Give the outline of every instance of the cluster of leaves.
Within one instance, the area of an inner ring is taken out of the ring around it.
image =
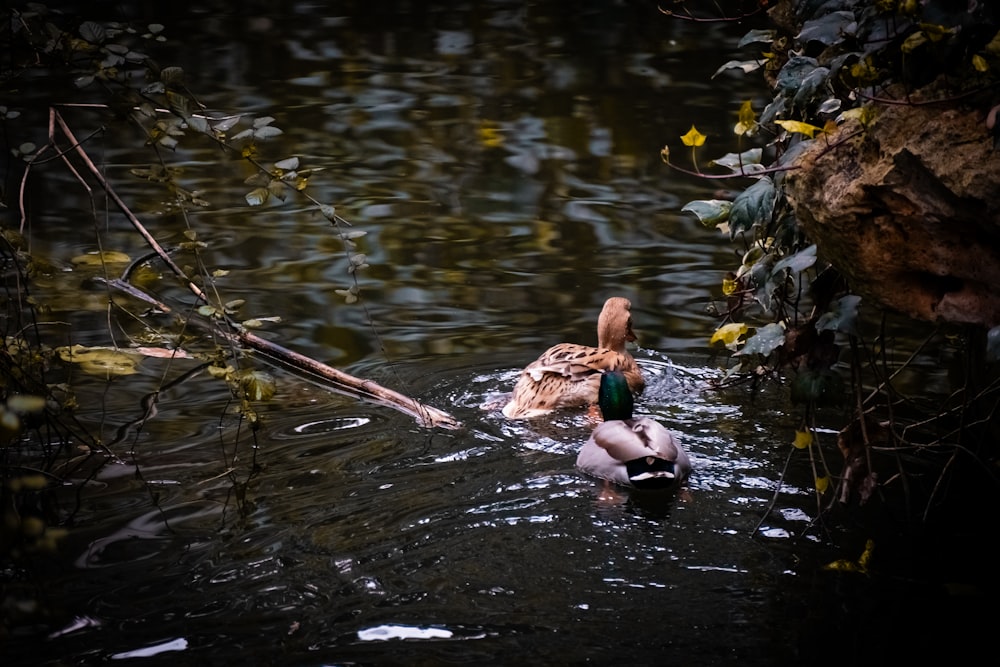
[[[940,0],[777,0],[770,10],[778,28],[750,30],[740,41],[740,47],[754,50],[755,57],[723,63],[715,77],[735,70],[762,73],[771,86],[774,98],[758,113],[749,99],[741,104],[734,127],[738,150],[708,162],[710,173],[699,168],[697,154],[708,141],[694,126],[680,141],[691,150],[691,169],[672,161],[669,146],[662,149],[662,159],[674,169],[710,179],[742,179],[750,184],[732,198],[692,201],[683,208],[706,225],[719,228],[742,247],[740,265],[723,280],[724,305],[718,308],[721,321],[710,342],[726,346],[736,362],[720,382],[726,384],[791,374],[792,399],[807,406],[795,445],[813,451],[815,407],[843,401],[845,383],[834,368],[839,356],[837,333],[855,335],[860,299],[832,267],[818,263],[816,248],[800,229],[783,189],[783,175],[796,167],[796,158],[813,142],[824,142],[832,150],[831,136],[849,120],[864,130],[884,103],[906,103],[906,92],[934,81],[958,96],[996,84],[1000,70],[1000,8],[994,3],[951,3]],[[713,20],[675,7],[668,14],[684,20]],[[827,471],[817,468],[817,490],[826,489]]]

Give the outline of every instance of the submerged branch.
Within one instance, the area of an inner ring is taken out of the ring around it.
[[[411,416],[422,426],[460,429],[461,423],[448,413],[424,404],[412,398],[363,378],[358,378],[255,335],[228,318],[216,320],[208,320],[211,329],[228,340],[242,344],[294,369],[331,382],[343,393],[392,408]],[[53,110],[54,117],[61,131],[71,143],[73,152],[77,154],[100,185],[156,254],[199,300],[210,303],[205,293],[179,267],[117,194],[57,111]],[[111,280],[108,284],[153,304],[167,312],[171,309],[125,281]]]

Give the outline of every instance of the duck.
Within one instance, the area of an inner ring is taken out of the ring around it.
[[[692,468],[688,454],[675,436],[656,420],[648,417],[633,417],[634,402],[625,375],[618,370],[604,372],[600,378],[598,402],[604,421],[596,426],[578,454],[576,465],[580,470],[592,476],[609,481],[621,486],[645,490],[664,490],[678,486],[689,475]]]
[[[632,392],[640,393],[645,385],[639,366],[626,348],[626,343],[635,341],[636,337],[632,329],[631,302],[625,297],[610,297],[604,304],[597,323],[598,347],[572,343],[561,343],[551,347],[520,372],[509,400],[501,410],[508,419],[521,419],[537,417],[561,408],[594,405],[597,401],[601,375],[605,370],[618,370],[623,373]]]

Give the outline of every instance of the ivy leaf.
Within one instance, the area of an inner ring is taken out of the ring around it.
[[[777,34],[775,30],[754,29],[751,30],[742,37],[738,43],[738,47],[741,48],[750,44],[763,42],[766,43],[771,43]]]
[[[721,166],[731,169],[735,173],[753,173],[765,168],[760,164],[762,157],[762,148],[754,148],[741,153],[729,153],[720,158],[713,160],[710,164]]]
[[[682,212],[689,212],[694,214],[704,226],[716,225],[724,222],[728,219],[732,203],[731,201],[723,200],[696,200],[688,203],[682,208]]]
[[[765,61],[762,59],[760,60],[752,60],[742,61],[732,60],[727,62],[717,69],[711,78],[714,78],[724,71],[731,69],[740,69],[745,73],[750,73],[760,68]]]
[[[793,99],[793,104],[799,108],[804,108],[811,104],[813,100],[821,91],[825,92],[831,71],[825,67],[816,67],[802,78],[798,89]]]
[[[765,224],[769,221],[773,213],[776,191],[773,183],[770,178],[763,177],[741,193],[734,199],[729,218],[731,240],[735,238],[737,234],[751,229],[754,225]]]
[[[808,448],[813,441],[812,432],[808,430],[796,430],[794,440],[792,444],[795,448],[800,450]]]
[[[699,132],[693,124],[690,129],[686,134],[681,137],[683,144],[690,147],[698,147],[703,145],[707,137]]]
[[[758,126],[756,119],[756,115],[753,109],[751,100],[746,100],[741,105],[738,117],[738,122],[734,129],[734,133],[740,136],[753,134],[756,130]]]
[[[253,136],[258,139],[266,139],[281,135],[284,132],[279,128],[268,125],[260,128],[253,131]]]
[[[799,89],[804,78],[811,72],[818,67],[818,63],[816,59],[810,57],[800,56],[793,56],[787,61],[778,74],[775,81],[776,87],[786,95],[791,96]]]
[[[739,343],[739,338],[749,330],[745,323],[729,323],[719,328],[712,336],[710,340],[710,345],[721,341],[728,349],[735,350]]]
[[[766,357],[772,352],[783,344],[785,340],[785,329],[780,323],[771,323],[759,329],[754,335],[749,338],[743,348],[736,353],[736,355],[744,355],[756,353]]]
[[[858,31],[853,12],[847,11],[835,11],[816,19],[806,21],[796,39],[804,44],[811,41],[816,41],[828,46],[842,41],[845,36],[852,36]]]
[[[297,170],[299,166],[299,157],[290,157],[274,163],[274,167],[283,171],[290,171]]]
[[[81,37],[92,44],[99,44],[106,40],[107,34],[104,27],[100,24],[92,21],[86,21],[80,25],[79,32]]]
[[[859,295],[848,294],[832,302],[827,312],[820,316],[815,325],[818,331],[829,330],[834,330],[849,334],[855,334],[858,314],[858,307],[861,299]]]
[[[817,246],[814,244],[792,255],[786,256],[775,264],[771,273],[777,273],[782,270],[788,268],[794,275],[813,265],[816,261]]]

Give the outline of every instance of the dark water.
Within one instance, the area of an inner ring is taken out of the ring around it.
[[[728,241],[678,211],[690,199],[711,197],[714,186],[669,172],[658,152],[697,123],[717,156],[738,148],[729,137],[739,101],[764,94],[753,78],[710,78],[748,25],[697,25],[668,20],[650,3],[497,3],[414,6],[404,3],[290,4],[279,14],[250,6],[238,13],[175,7],[144,19],[167,25],[159,59],[185,67],[191,88],[215,111],[274,116],[285,134],[261,146],[265,163],[294,155],[317,169],[308,191],[368,234],[357,243],[371,266],[359,273],[363,307],[335,294],[351,284],[343,251],[329,222],[299,198],[248,209],[245,168],[210,146],[181,142],[182,182],[211,203],[186,215],[202,241],[205,264],[230,271],[217,282],[226,299],[246,299],[243,316],[282,317],[263,334],[295,349],[448,410],[465,424],[460,431],[423,430],[402,414],[356,402],[274,368],[279,394],[260,408],[264,426],[254,437],[239,421],[225,385],[202,371],[163,390],[155,419],[119,433],[117,428],[142,417],[141,396],[197,365],[145,359],[141,373],[106,384],[79,377],[82,414],[121,457],[62,503],[73,516],[69,535],[37,585],[10,585],[7,600],[40,598],[43,613],[14,628],[4,647],[4,664],[673,664],[706,665],[867,664],[940,647],[943,618],[961,617],[979,600],[949,593],[933,573],[918,582],[886,563],[883,577],[823,571],[825,562],[860,556],[866,534],[835,541],[817,525],[809,460],[788,450],[801,416],[778,388],[759,394],[706,392],[706,380],[719,372],[707,343],[716,322],[707,309],[735,253]],[[516,370],[556,341],[592,342],[599,305],[612,294],[631,298],[641,347],[636,354],[651,380],[639,408],[678,432],[696,467],[687,489],[667,499],[615,494],[574,470],[575,452],[589,430],[581,415],[558,415],[545,424],[511,423],[482,406],[511,388]],[[33,251],[62,265],[96,246],[87,200],[68,174],[52,165],[36,183]],[[168,194],[128,177],[128,168],[151,160],[131,129],[114,126],[91,145],[126,198],[164,244],[182,242],[186,221]],[[80,270],[40,275],[36,289],[73,342],[108,345],[104,293],[79,304]],[[100,222],[101,243],[136,256],[145,250],[126,223],[114,212]],[[81,134],[106,119],[72,111]],[[120,331],[137,335],[142,327],[123,317]],[[159,284],[167,298],[184,294]]]

